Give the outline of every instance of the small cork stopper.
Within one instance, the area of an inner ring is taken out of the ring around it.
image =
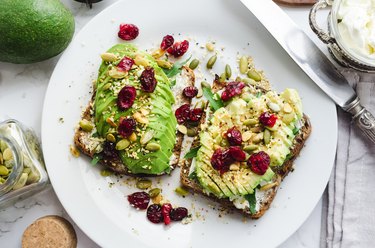
[[[59,216],[50,215],[38,219],[33,223],[27,227],[23,234],[22,241],[22,248],[52,248],[56,247],[63,248],[77,248],[77,237],[74,229],[70,222],[63,218]]]

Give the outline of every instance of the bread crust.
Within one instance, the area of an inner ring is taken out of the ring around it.
[[[163,173],[158,175],[144,174],[134,174],[128,170],[126,165],[119,159],[114,159],[110,160],[106,159],[102,159],[99,163],[107,168],[118,174],[141,177],[148,176],[158,176],[166,173]],[[74,143],[77,148],[84,154],[93,159],[95,152],[90,150],[88,146],[89,139],[90,137],[90,133],[84,131],[78,126],[75,131],[74,139]],[[182,143],[185,135],[181,133],[176,130],[176,140],[172,155],[171,157],[170,166],[172,170],[178,165],[180,157]],[[93,108],[93,103],[95,100],[95,92],[94,90],[91,100],[85,110],[82,114],[81,119],[84,119],[94,123]],[[189,67],[183,66],[181,73],[186,76],[186,86],[194,86],[195,82],[195,74]],[[178,107],[184,104],[191,104],[191,99],[182,96],[182,92],[178,92],[174,106]]]
[[[260,202],[259,201],[260,206],[258,211],[254,214],[251,213],[249,209],[242,210],[235,207],[231,201],[227,198],[218,199],[215,195],[209,195],[205,193],[199,183],[189,178],[190,168],[192,164],[193,159],[188,159],[181,163],[180,180],[182,184],[190,191],[204,196],[212,200],[217,202],[227,209],[231,209],[240,212],[245,215],[253,219],[257,219],[264,215],[269,208],[272,202],[276,195],[277,191],[280,186],[281,181],[293,170],[293,162],[299,155],[304,146],[305,142],[311,134],[312,128],[309,118],[305,115],[303,117],[303,125],[300,130],[297,136],[295,137],[293,146],[290,153],[291,155],[289,160],[288,160],[281,166],[274,171],[276,175],[273,182],[276,184],[269,189],[264,192],[264,196]],[[192,147],[196,147],[199,146],[199,137],[193,143]]]

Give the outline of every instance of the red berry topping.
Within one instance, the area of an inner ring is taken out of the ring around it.
[[[192,122],[196,122],[200,121],[200,120],[202,117],[203,113],[203,109],[201,108],[196,108],[191,110],[190,109],[189,121]]]
[[[123,137],[126,138],[130,136],[135,130],[136,126],[136,122],[132,117],[122,118],[124,117],[120,118],[118,129],[118,133]]]
[[[183,95],[188,98],[194,98],[198,93],[198,88],[194,86],[187,86],[189,87],[185,87],[183,90]]]
[[[155,76],[154,69],[151,67],[147,67],[142,73],[140,77],[141,86],[143,91],[150,93],[154,92],[155,89],[157,84],[157,79],[156,81]]]
[[[115,148],[115,144],[111,142],[106,142],[108,141],[104,142],[102,154],[104,159],[114,160],[119,158],[118,153],[118,152]]]
[[[219,171],[221,175],[228,171],[229,171],[229,167],[234,161],[234,160],[231,155],[230,157],[229,150],[225,150],[218,148],[220,149],[216,149],[212,157],[211,158],[211,164],[213,167],[215,169]]]
[[[151,222],[156,224],[161,222],[163,221],[163,217],[161,209],[161,206],[158,204],[153,204],[149,206],[147,210],[147,217]]]
[[[143,209],[141,210],[147,209],[147,207],[150,201],[150,197],[148,193],[142,192],[135,192],[127,197],[130,204],[134,207],[138,209]]]
[[[190,117],[190,106],[189,104],[185,104],[176,109],[175,114],[177,121],[180,124],[185,123]]]
[[[120,110],[125,110],[131,107],[133,104],[135,100],[136,95],[136,91],[135,87],[131,86],[124,86],[120,91],[118,94],[117,105]]]
[[[228,141],[231,146],[237,146],[241,145],[242,141],[242,135],[240,131],[235,127],[235,126],[227,130],[226,135],[226,137]]]
[[[123,71],[129,71],[132,67],[134,63],[134,60],[132,58],[125,56],[119,63],[116,67]]]
[[[162,216],[163,216],[164,224],[166,225],[170,224],[171,220],[170,215],[171,209],[172,211],[172,205],[168,203],[164,204],[163,204],[161,208]]]
[[[177,42],[172,45],[172,46],[167,49],[167,52],[175,57],[179,57],[185,54],[187,51],[189,47],[189,42],[186,40],[185,40],[181,42]]]
[[[268,154],[262,151],[260,151],[260,152],[252,154],[247,162],[247,164],[253,172],[259,175],[264,175],[268,168],[270,163],[270,158]]]
[[[164,36],[160,46],[161,50],[166,50],[173,45],[174,41],[174,40],[173,36],[169,35],[165,35],[167,36]]]
[[[170,211],[170,216],[171,220],[176,221],[180,221],[185,218],[188,214],[188,210],[186,208],[182,207],[177,207],[179,208],[175,208]]]
[[[265,126],[269,127],[273,127],[275,125],[277,118],[277,116],[269,113],[270,112],[264,112],[260,115],[259,119],[260,123],[261,123]]]
[[[246,86],[245,83],[241,82],[232,82],[228,83],[224,89],[224,90],[221,95],[221,99],[224,101],[228,101],[232,98],[237,95],[239,95],[242,93],[242,89]]]
[[[124,40],[131,40],[135,39],[138,35],[139,34],[139,30],[137,26],[133,24],[120,24],[119,32],[118,33],[118,37]]]
[[[246,155],[244,151],[242,151],[240,147],[236,146],[233,146],[229,148],[229,155],[235,160],[241,162],[241,161],[245,161],[246,159]]]

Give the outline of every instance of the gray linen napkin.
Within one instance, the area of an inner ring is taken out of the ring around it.
[[[340,109],[338,109],[338,142],[336,160],[329,183],[323,198],[323,210],[321,244],[321,248],[375,247],[375,146],[359,131],[355,125],[351,123],[351,117],[345,113]],[[342,72],[355,89],[361,100],[361,102],[371,113],[375,114],[375,76],[367,74],[360,75],[348,70]]]

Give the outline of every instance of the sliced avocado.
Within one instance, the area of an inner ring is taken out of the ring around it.
[[[202,171],[201,168],[197,167],[195,169],[198,181],[202,187],[219,198],[221,198],[225,197],[224,193],[221,190],[212,180],[211,178],[207,176],[207,174]]]
[[[222,179],[219,174],[215,171],[213,171],[213,168],[209,166],[208,166],[204,163],[200,163],[200,168],[206,175],[212,179],[221,190],[224,194],[225,196],[229,197],[234,195],[234,194],[229,188],[227,185]]]

